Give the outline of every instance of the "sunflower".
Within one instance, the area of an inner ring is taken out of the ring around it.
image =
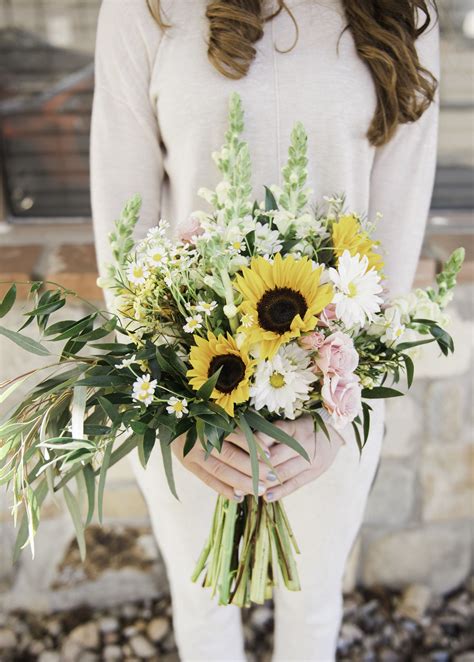
[[[210,397],[218,403],[230,416],[234,416],[234,405],[246,402],[249,398],[249,381],[254,371],[255,361],[251,360],[246,349],[239,350],[235,340],[230,334],[215,336],[211,331],[206,339],[195,335],[195,345],[191,348],[190,361],[192,368],[186,373],[190,384],[194,390],[198,390],[218,369],[222,368],[214,389]]]
[[[272,263],[261,257],[254,257],[249,268],[244,268],[241,275],[236,276],[235,288],[242,294],[243,299],[240,308],[242,322],[238,331],[245,334],[248,345],[259,349],[261,358],[272,358],[282,345],[306,332],[313,330],[318,322],[317,315],[332,301],[333,291],[331,284],[320,284],[323,267],[314,268],[308,257],[297,259],[290,255],[284,258],[278,253]]]
[[[336,255],[339,259],[347,249],[352,257],[359,253],[361,257],[366,255],[369,261],[368,269],[373,268],[380,272],[384,265],[381,255],[374,251],[374,248],[379,245],[378,242],[371,240],[367,232],[362,230],[359,219],[354,214],[348,214],[340,217],[338,221],[332,225],[332,241]]]

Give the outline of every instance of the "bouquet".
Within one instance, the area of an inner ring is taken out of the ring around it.
[[[99,284],[114,295],[114,313],[94,309],[80,320],[53,321],[54,314],[74,294],[50,283],[32,282],[30,292],[34,302],[18,332],[0,326],[0,332],[31,353],[52,357],[47,374],[10,413],[0,428],[0,482],[10,487],[14,519],[21,517],[15,552],[29,544],[34,551],[34,536],[40,521],[40,507],[47,494],[62,492],[74,523],[81,554],[85,555],[84,529],[97,511],[100,522],[107,469],[136,448],[144,467],[155,445],[160,448],[170,489],[177,496],[172,471],[172,442],[185,434],[185,455],[198,443],[209,456],[236,428],[246,436],[252,468],[254,493],[239,502],[218,496],[211,530],[191,578],[218,593],[219,603],[245,606],[266,600],[279,580],[290,590],[300,589],[295,555],[299,549],[281,501],[270,503],[258,497],[258,458],[273,468],[256,436],[260,431],[309,459],[300,443],[274,424],[276,420],[310,416],[315,429],[328,436],[327,423],[339,431],[351,426],[361,453],[370,431],[370,400],[403,395],[394,385],[404,374],[409,387],[413,379],[415,347],[435,341],[444,355],[454,350],[443,310],[450,299],[463,258],[462,248],[454,252],[437,278],[436,286],[388,301],[384,298],[383,249],[374,239],[375,223],[345,208],[344,195],[324,198],[318,206],[311,205],[307,177],[307,135],[299,122],[292,131],[288,160],[282,171],[282,185],[265,188],[263,202],[252,202],[249,146],[242,140],[243,112],[239,96],[231,96],[228,129],[222,150],[212,155],[223,178],[214,190],[202,189],[199,194],[212,206],[212,212],[195,212],[178,238],[171,238],[164,219],[139,242],[133,236],[141,208],[138,195],[127,203],[110,236],[113,260]],[[4,400],[33,373],[28,372],[1,385]],[[15,305],[15,284],[0,303],[2,317]],[[22,332],[34,321],[41,333],[41,343]],[[51,343],[61,343],[61,350],[53,354]]]

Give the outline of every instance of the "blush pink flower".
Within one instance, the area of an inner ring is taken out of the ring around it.
[[[331,423],[336,430],[340,430],[354,420],[359,413],[361,408],[361,387],[357,375],[351,375],[349,379],[342,378],[336,375],[324,379],[321,392],[324,406],[331,416]]]
[[[201,225],[198,217],[191,215],[187,221],[180,226],[179,233],[179,239],[184,242],[188,243],[192,243],[193,237],[201,235],[203,233],[203,229]]]
[[[336,305],[330,302],[323,310],[319,315],[318,326],[323,327],[330,327],[332,322],[337,319],[336,312]]]
[[[309,334],[300,338],[300,346],[309,351],[315,351],[319,349],[323,345],[325,338],[324,334],[316,331]]]
[[[320,371],[325,376],[331,377],[334,375],[344,378],[349,378],[356,368],[359,361],[359,356],[354,346],[352,338],[340,331],[336,331],[327,337],[319,348],[318,353],[314,359],[316,371]]]

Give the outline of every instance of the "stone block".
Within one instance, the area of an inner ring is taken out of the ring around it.
[[[43,250],[40,245],[23,245],[21,246],[2,246],[1,251],[0,274],[0,298],[2,298],[13,282],[17,282],[17,294],[19,298],[26,298],[29,292],[30,286],[25,284],[21,284],[21,282],[33,280],[36,276],[38,263]]]
[[[415,499],[415,469],[411,466],[398,463],[394,461],[382,461],[373,487],[369,497],[365,520],[366,524],[393,526],[399,526],[409,521],[413,511]]]
[[[429,441],[445,444],[459,443],[466,431],[466,417],[468,385],[469,376],[466,376],[466,384],[459,379],[434,381],[428,385],[426,392],[427,424]]]
[[[74,245],[76,244],[65,244],[55,248],[54,252],[50,255],[46,280],[56,282],[78,294],[81,297],[89,301],[103,301],[103,292],[97,285],[96,281],[98,275],[97,270],[95,250],[93,244]]]
[[[428,525],[422,528],[403,530],[372,539],[367,545],[363,560],[362,576],[364,584],[368,586],[382,585],[394,588],[404,587],[413,583],[425,584],[438,593],[445,593],[459,586],[469,575],[471,564],[471,532],[465,523],[450,523]]]
[[[111,520],[133,521],[134,523],[147,521],[148,517],[148,511],[145,502],[139,489],[137,486],[129,486],[121,488],[108,485],[104,491],[103,506],[104,519]]]
[[[423,494],[423,518],[427,521],[470,518],[474,516],[474,444],[429,444],[423,450],[421,474],[421,479]]]
[[[386,400],[386,433],[383,441],[382,450],[382,457],[398,459],[407,457],[413,454],[419,444],[419,436],[421,432],[421,428],[422,412],[420,407],[417,403],[411,396],[408,395],[402,398],[397,398]]]

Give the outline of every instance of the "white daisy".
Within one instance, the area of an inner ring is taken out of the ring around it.
[[[186,398],[181,400],[173,396],[167,402],[168,406],[167,408],[167,412],[176,416],[176,418],[181,419],[184,415],[188,413],[187,402]]]
[[[309,396],[311,385],[318,378],[308,367],[310,363],[309,354],[294,343],[281,348],[277,354],[270,360],[263,361],[258,364],[255,374],[255,384],[250,388],[251,404],[258,410],[265,407],[270,411],[289,419],[294,419],[297,411]]]
[[[142,377],[137,378],[133,385],[133,392],[132,396],[135,401],[141,402],[147,406],[148,406],[152,403],[153,399],[154,392],[157,384],[157,380],[151,380],[151,374],[146,374]]]
[[[282,247],[282,243],[280,239],[280,233],[276,230],[272,230],[268,224],[263,224],[257,221],[255,228],[255,246],[259,253],[271,255],[280,251]]]
[[[367,320],[372,321],[380,310],[380,305],[383,301],[379,294],[383,289],[380,283],[380,276],[376,270],[372,268],[368,271],[368,256],[351,255],[347,249],[340,258],[337,269],[329,268],[329,276],[335,287],[335,293],[332,303],[336,304],[336,315],[348,329],[357,325],[363,326]]]
[[[147,265],[144,261],[138,261],[136,262],[132,262],[129,266],[127,274],[129,281],[134,284],[144,284],[150,273],[149,269]]]
[[[117,369],[121,369],[129,367],[131,365],[136,362],[136,355],[134,354],[128,359],[125,358],[121,363],[115,365],[114,367]]]
[[[151,266],[161,266],[167,263],[168,257],[165,247],[157,245],[149,249],[147,254],[148,262]]]
[[[203,301],[199,301],[195,308],[199,312],[201,312],[209,316],[214,311],[217,306],[217,302],[215,301],[207,302]]]
[[[187,333],[193,333],[198,329],[202,328],[202,324],[203,320],[202,315],[199,314],[194,316],[186,317],[186,325],[182,329]]]

